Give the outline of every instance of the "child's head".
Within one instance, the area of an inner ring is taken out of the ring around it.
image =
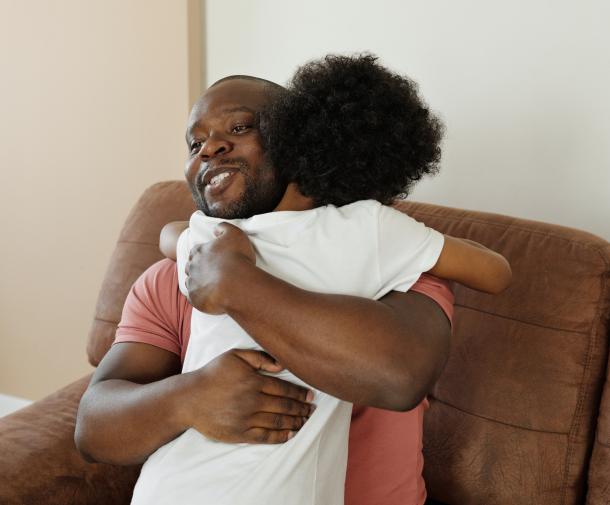
[[[440,156],[440,144],[443,128],[441,123],[430,111],[417,93],[417,85],[410,79],[393,73],[376,62],[376,57],[369,55],[348,57],[330,55],[300,67],[284,92],[280,93],[263,115],[261,133],[270,160],[286,183],[295,182],[301,193],[312,198],[317,205],[333,204],[338,206],[366,199],[374,199],[386,204],[407,194],[411,186],[424,175],[437,172]]]

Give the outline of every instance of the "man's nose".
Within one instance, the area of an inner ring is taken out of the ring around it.
[[[220,135],[210,135],[203,144],[200,150],[199,155],[202,159],[207,160],[211,158],[229,153],[232,149],[232,145],[227,139]]]

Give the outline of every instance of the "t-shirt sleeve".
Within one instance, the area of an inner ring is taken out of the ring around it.
[[[176,354],[183,359],[185,348],[185,334],[188,330],[184,325],[190,321],[189,307],[187,300],[179,291],[177,278],[176,263],[168,259],[164,259],[149,267],[136,281],[130,290],[123,308],[121,320],[118,326],[114,343],[127,342],[136,342],[154,345]]]
[[[378,234],[378,256],[381,291],[380,295],[393,291],[405,292],[414,284],[423,272],[427,272],[436,264],[444,244],[444,236],[437,231],[424,225],[405,214],[389,206],[381,205],[379,209],[377,228]]]
[[[448,319],[450,324],[452,323],[454,308],[454,296],[451,287],[451,283],[446,280],[438,278],[429,274],[423,273],[414,285],[412,286],[411,291],[420,293],[427,296],[436,302],[444,312]]]

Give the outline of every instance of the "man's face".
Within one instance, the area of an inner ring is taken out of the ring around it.
[[[190,116],[186,136],[189,154],[185,169],[185,175],[198,208],[209,216],[231,219],[249,217],[253,215],[272,211],[282,198],[285,188],[277,179],[275,171],[265,159],[260,137],[256,124],[256,113],[261,110],[268,98],[264,85],[256,81],[232,79],[220,83],[207,90],[194,106]]]

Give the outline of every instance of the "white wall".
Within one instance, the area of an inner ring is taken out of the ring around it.
[[[0,0],[0,8],[0,192],[0,228],[2,244],[0,260],[0,392],[36,400],[91,371],[84,353],[87,335],[101,281],[126,214],[144,189],[156,181],[181,178],[186,149],[183,138],[190,100],[189,86],[199,87],[199,77],[189,80],[189,58],[196,56],[197,49],[187,50],[187,3],[162,0]]]
[[[386,65],[417,80],[426,99],[445,121],[447,128],[441,175],[417,186],[412,198],[452,206],[508,214],[581,228],[610,239],[610,28],[610,3],[603,1],[491,1],[481,0],[444,1],[380,0],[310,0],[303,2],[280,0],[207,0],[206,13],[207,83],[229,74],[248,73],[284,83],[299,64],[330,52],[372,51],[380,56]]]

